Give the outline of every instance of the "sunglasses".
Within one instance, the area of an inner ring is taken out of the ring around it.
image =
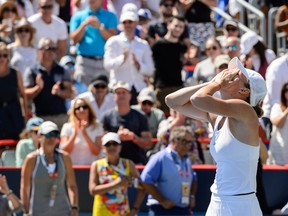
[[[176,140],[183,145],[189,145],[193,143],[193,140],[179,139]]]
[[[0,54],[0,58],[8,58],[8,54]]]
[[[105,144],[105,148],[106,147],[114,146],[115,147],[119,145],[117,142],[113,141],[109,141],[109,142]]]
[[[142,105],[147,105],[152,106],[154,104],[150,101],[144,101],[143,100]]]
[[[42,8],[40,9],[47,10],[51,10],[53,7],[53,5],[45,5],[40,7]]]
[[[97,89],[100,88],[104,89],[107,88],[107,85],[101,84],[97,84],[93,86]]]
[[[39,50],[49,51],[54,52],[58,49],[56,47],[52,47],[46,46],[48,47],[44,47]]]
[[[8,12],[16,13],[17,11],[17,9],[16,8],[12,8],[6,7],[8,8],[4,8],[3,10],[4,14],[5,12],[9,13]]]
[[[229,45],[231,46],[226,46],[225,49],[235,51],[237,50],[237,45]]]
[[[17,30],[17,33],[29,33],[31,31],[28,29],[24,29],[26,28],[21,29],[21,28]]]
[[[167,8],[169,7],[172,8],[173,6],[173,4],[168,4],[166,3],[162,5]]]
[[[82,105],[74,108],[75,112],[77,109],[79,111],[82,107],[83,110],[88,109],[88,105]]]
[[[206,48],[206,51],[210,51],[213,50],[214,51],[218,49],[216,46],[214,46]]]
[[[53,138],[51,137],[56,138],[60,137],[59,136],[59,132],[55,131],[50,132],[45,134],[41,134],[45,136],[45,138]]]
[[[66,66],[68,67],[66,68],[73,70],[71,69],[75,69],[75,65],[71,64]]]
[[[226,30],[229,31],[237,31],[238,29],[234,27],[226,27]]]
[[[128,21],[124,21],[121,23],[126,24],[132,24],[134,22],[130,20],[126,20]]]

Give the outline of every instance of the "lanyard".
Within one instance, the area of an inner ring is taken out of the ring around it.
[[[40,151],[40,155],[42,155],[43,156],[46,168],[47,168],[50,179],[56,180],[58,177],[58,158],[59,154],[55,149],[54,154],[54,158],[55,168],[53,172],[49,172],[50,168],[49,169],[49,164],[47,159],[46,156],[43,151]]]
[[[116,172],[121,176],[126,176],[126,173],[122,162],[119,158],[119,167],[118,167],[114,165],[111,165],[108,161],[108,163],[112,169]]]
[[[179,164],[179,159],[176,154],[171,151],[171,153],[170,153],[175,164],[178,169],[179,173],[179,174],[182,178],[184,176],[181,165],[181,159]],[[184,169],[185,173],[185,176],[188,177],[189,177],[189,171],[188,166],[186,160],[185,161],[185,168],[184,166],[185,170]]]

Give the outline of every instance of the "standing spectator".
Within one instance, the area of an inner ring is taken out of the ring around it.
[[[43,123],[43,119],[36,117],[31,117],[27,122],[25,130],[20,134],[20,136],[21,140],[17,143],[15,156],[16,158],[16,164],[17,168],[22,166],[27,155],[32,152],[39,148],[39,142],[37,133],[40,125]]]
[[[150,10],[146,8],[142,8],[137,11],[138,16],[139,20],[137,27],[136,27],[139,31],[139,35],[138,35],[141,39],[146,40],[148,39],[148,30],[149,24],[151,20],[152,16]]]
[[[240,39],[237,37],[232,36],[227,38],[226,39],[224,47],[224,54],[225,52],[228,56],[229,54],[230,59],[234,59],[232,58],[237,57],[239,58],[241,53],[241,50]]]
[[[288,82],[288,73],[285,72],[288,71],[288,54],[285,54],[285,55],[281,57],[276,59],[269,65],[267,69],[266,76],[267,94],[263,102],[263,105],[264,115],[261,119],[267,134],[267,138],[270,138],[270,132],[272,131],[272,127],[270,119],[270,113],[272,108],[275,103],[280,103],[280,101],[281,89],[284,84],[284,83]]]
[[[269,148],[269,163],[272,164],[283,165],[288,164],[288,135],[287,131],[288,127],[288,117],[287,119],[288,113],[288,83],[286,82],[282,87],[280,95],[280,103],[275,103],[272,108],[270,117],[273,127],[271,135],[270,143]]]
[[[152,54],[150,47],[147,42],[134,35],[138,20],[138,15],[133,12],[129,11],[122,14],[121,15],[120,21],[123,26],[123,31],[118,35],[111,37],[107,42],[105,46],[104,65],[106,69],[110,74],[110,82],[111,86],[118,81],[124,81],[128,83],[132,88],[132,97],[131,104],[137,104],[137,96],[142,89],[148,85],[145,82],[145,76],[149,77],[153,75],[154,69]]]
[[[220,44],[218,40],[214,37],[207,39],[205,46],[205,49],[207,56],[208,57],[197,64],[194,70],[193,77],[198,83],[203,83],[212,80],[212,78],[216,75],[215,71],[215,67],[214,62],[216,57],[220,55],[222,53],[222,49]]]
[[[24,116],[27,117],[28,115],[27,100],[26,95],[24,91],[23,82],[21,74],[16,70],[10,67],[9,66],[9,51],[4,43],[0,41],[0,139],[13,139],[18,140],[20,133],[25,126],[24,123]],[[20,104],[19,95],[23,99]],[[24,115],[22,114],[22,110],[24,111]]]
[[[136,105],[132,106],[132,108],[140,112],[146,116],[148,121],[149,130],[152,134],[152,137],[155,138],[157,137],[158,124],[159,125],[161,121],[165,119],[165,115],[163,111],[155,107],[154,107],[156,103],[156,96],[152,88],[149,87],[143,88],[138,96],[138,105]]]
[[[258,39],[258,35],[254,32],[250,31],[241,36],[241,52],[244,56],[241,56],[242,61],[244,61],[244,63],[247,58],[251,58],[253,66],[249,67],[248,63],[246,67],[254,70],[260,73],[265,80],[265,77],[266,71],[269,65],[276,57],[276,56],[273,50],[269,49],[267,49],[263,42]],[[245,62],[244,65],[246,65]]]
[[[116,133],[109,132],[103,136],[102,143],[106,154],[105,158],[93,162],[90,169],[89,188],[90,194],[94,197],[93,216],[107,215],[124,216],[122,215],[132,216],[136,215],[144,198],[144,191],[138,188],[136,200],[134,202],[134,207],[129,209],[128,195],[127,191],[129,186],[136,180],[137,182],[140,177],[139,173],[134,164],[131,160],[122,158],[120,157],[120,153],[122,145],[120,138]]]
[[[69,72],[66,70],[55,61],[56,53],[56,47],[55,43],[51,40],[47,38],[43,38],[39,41],[38,50],[38,54],[39,62],[33,67],[27,69],[25,73],[24,82],[25,87],[26,87],[25,91],[29,99],[33,100],[35,107],[35,114],[45,120],[52,120],[57,124],[60,129],[67,120],[65,101],[67,98],[71,98],[72,94],[72,87],[71,78]]]
[[[165,96],[168,94],[181,88],[183,84],[181,73],[183,66],[183,59],[184,55],[187,50],[186,45],[180,41],[180,37],[184,30],[185,22],[185,18],[176,16],[171,18],[169,23],[167,27],[168,31],[164,38],[158,40],[152,47],[154,63],[155,63],[155,76],[154,80],[156,91],[156,95],[159,103],[158,108],[161,109],[164,113],[168,113],[169,109],[165,103]],[[169,53],[169,55],[165,54]]]
[[[73,94],[72,98],[73,98],[83,93],[88,91],[87,85],[74,79],[75,67],[75,58],[69,55],[67,55],[62,57],[59,63],[60,65],[70,72],[72,84],[73,84]],[[66,106],[67,112],[70,108],[71,102],[71,99],[69,98],[67,99],[66,100]]]
[[[100,122],[96,118],[96,116],[90,104],[86,99],[80,98],[76,98],[71,109],[69,114],[70,116],[69,122],[64,124],[61,133],[61,141],[60,148],[69,153],[72,160],[73,165],[91,165],[91,163],[97,159],[102,157],[101,152],[101,138],[103,134],[103,128]]]
[[[74,77],[75,75],[76,80],[84,82],[88,86],[92,78],[97,74],[103,73],[107,73],[105,70],[103,65],[104,47],[106,40],[117,33],[117,20],[116,15],[101,8],[102,6],[102,0],[91,0],[88,7],[84,10],[76,13],[72,16],[70,23],[70,36],[73,42],[77,47],[77,55],[75,69],[76,69]]]
[[[59,135],[59,131],[57,125],[51,121],[47,121],[42,123],[38,131],[40,144],[40,148],[28,155],[24,163],[21,173],[21,200],[23,201],[24,209],[24,214],[48,216],[54,215],[55,216],[61,216],[65,215],[76,216],[78,215],[78,191],[74,172],[71,160],[68,154],[59,150],[55,149]]]
[[[15,28],[15,42],[11,44],[8,45],[9,50],[11,50],[11,58],[10,62],[11,66],[12,66],[18,69],[22,76],[24,76],[24,73],[27,68],[35,65],[37,60],[37,49],[34,47],[33,42],[35,33],[35,29],[32,26],[27,20],[26,18],[22,18],[19,22]]]
[[[145,167],[141,175],[142,186],[149,195],[147,204],[150,208],[151,215],[191,215],[190,211],[195,205],[195,196],[197,188],[196,180],[196,176],[191,167],[191,162],[187,156],[189,148],[193,141],[193,138],[191,134],[191,130],[187,127],[183,126],[179,126],[174,128],[171,132],[170,137],[170,143],[168,147],[157,153],[151,158]]]
[[[170,22],[173,15],[173,8],[174,8],[176,4],[176,0],[160,0],[159,4],[160,18],[157,20],[153,21],[149,24],[148,31],[148,40],[151,47],[154,43],[161,38],[163,38],[167,33],[168,29],[167,27]],[[181,41],[185,42],[186,46],[190,44],[189,34],[187,26],[185,24],[185,28],[183,32],[181,33],[180,38]]]
[[[13,213],[20,213],[22,209],[23,206],[20,200],[13,192],[9,187],[5,175],[0,174],[0,215],[5,216],[10,216],[15,214]]]
[[[125,158],[130,159],[136,164],[146,164],[147,160],[145,154],[145,149],[152,147],[152,138],[151,133],[149,129],[147,120],[145,116],[130,107],[131,93],[131,88],[128,83],[124,82],[117,82],[113,88],[114,93],[114,97],[116,104],[116,108],[105,112],[102,120],[104,131],[111,132],[116,132],[119,136],[123,145],[120,154],[121,157]]]
[[[64,21],[58,17],[54,15],[53,14],[53,1],[51,0],[39,0],[39,12],[28,18],[28,20],[36,30],[35,39],[35,46],[37,46],[41,38],[50,38],[57,46],[57,60],[60,61],[60,60],[66,53],[66,52],[68,33],[67,27]]]

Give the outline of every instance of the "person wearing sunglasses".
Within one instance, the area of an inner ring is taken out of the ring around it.
[[[222,30],[223,34],[216,37],[217,39],[220,43],[223,48],[225,48],[226,44],[226,40],[231,37],[235,37],[240,38],[240,30],[238,24],[238,22],[239,21],[231,19],[233,20],[225,20]]]
[[[142,186],[147,193],[149,194],[147,204],[149,207],[149,215],[185,215],[185,216],[192,215],[192,209],[195,205],[195,196],[197,189],[197,181],[196,174],[192,168],[191,162],[187,154],[194,140],[191,129],[190,127],[182,126],[177,126],[172,129],[169,139],[169,145],[164,149],[154,155],[147,164],[141,174],[141,178]]]
[[[102,143],[105,153],[105,158],[100,159],[92,163],[90,170],[89,185],[89,189],[90,193],[94,198],[93,211],[92,215],[95,216],[106,215],[121,216],[125,215],[130,216],[135,216],[139,210],[139,209],[144,198],[145,193],[139,184],[140,175],[134,164],[131,160],[120,157],[120,151],[122,146],[120,138],[116,133],[110,132],[103,136]],[[136,187],[137,193],[136,197],[132,207],[129,206],[128,197],[128,187],[132,186]]]
[[[25,126],[24,120],[28,117],[27,98],[24,90],[22,77],[20,72],[16,70],[9,66],[9,51],[5,43],[0,42],[0,139],[12,139],[19,140],[19,135]],[[20,103],[20,99],[22,100]]]
[[[26,124],[26,128],[24,129],[20,135],[20,141],[17,143],[15,156],[16,158],[16,164],[17,168],[22,166],[27,155],[32,152],[39,148],[39,138],[37,134],[39,127],[43,122],[43,119],[42,119],[38,117],[33,117],[28,120]]]
[[[231,59],[235,57],[240,57],[241,53],[240,39],[239,37],[231,36],[226,39],[225,44],[223,48],[224,48],[224,53],[228,55],[230,58]]]
[[[78,191],[74,171],[72,167],[72,162],[69,154],[58,149],[57,146],[59,139],[59,130],[56,124],[50,121],[45,121],[40,126],[38,131],[40,146],[40,148],[28,155],[25,160],[21,173],[21,188],[20,193],[24,208],[24,215],[63,216],[63,215],[78,216]]]
[[[73,165],[90,165],[95,160],[103,156],[101,149],[101,138],[103,134],[103,128],[100,122],[97,120],[95,112],[92,109],[91,105],[87,99],[81,98],[77,98],[73,100],[71,108],[69,112],[69,122],[64,124],[61,133],[61,141],[60,148],[65,151],[69,153],[71,157]]]

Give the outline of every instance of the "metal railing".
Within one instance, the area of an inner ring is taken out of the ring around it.
[[[275,16],[277,12],[278,8],[279,7],[272,7],[274,8],[270,8],[268,14],[268,48],[272,49],[276,51],[274,46],[275,38],[275,30],[276,32],[275,25]]]

